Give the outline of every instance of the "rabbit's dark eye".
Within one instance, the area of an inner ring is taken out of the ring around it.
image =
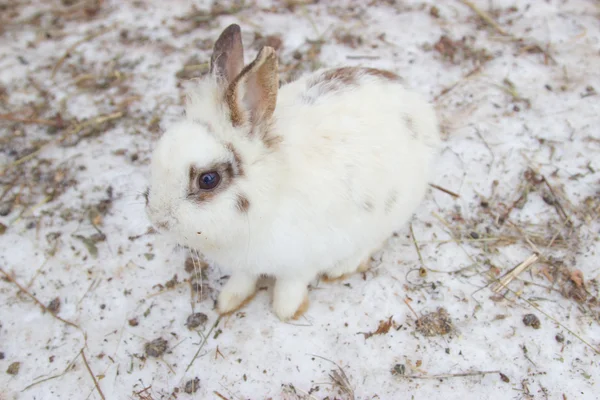
[[[214,172],[209,172],[201,174],[198,179],[198,185],[200,189],[207,190],[211,190],[217,187],[221,180],[220,173],[212,171]]]

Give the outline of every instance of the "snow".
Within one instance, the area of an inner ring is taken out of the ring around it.
[[[69,124],[127,109],[126,114],[94,130],[61,137],[69,128],[53,133],[43,124],[0,121],[3,204],[16,203],[0,222],[8,228],[0,237],[0,268],[12,277],[0,280],[0,399],[102,399],[90,374],[94,374],[105,399],[225,398],[230,399],[424,399],[597,399],[600,373],[599,239],[600,185],[600,103],[595,92],[600,89],[599,3],[587,0],[518,2],[513,0],[473,1],[479,9],[489,12],[512,37],[504,36],[484,23],[462,1],[325,1],[288,8],[285,1],[247,1],[243,10],[213,18],[193,29],[182,18],[193,6],[209,10],[208,2],[168,1],[122,2],[106,0],[94,14],[81,9],[96,2],[16,2],[3,6],[0,55],[0,114],[27,117],[35,102],[47,106],[36,118],[54,121],[57,112]],[[144,234],[149,227],[142,194],[147,184],[150,151],[161,130],[181,115],[182,85],[176,74],[193,55],[202,63],[211,55],[199,45],[205,40],[211,42],[232,21],[243,26],[247,62],[259,49],[250,47],[255,32],[282,36],[281,65],[283,69],[295,64],[294,51],[307,54],[315,40],[325,40],[316,58],[320,66],[363,65],[397,71],[407,85],[434,100],[444,127],[445,146],[437,162],[436,184],[461,196],[456,198],[433,188],[411,221],[423,268],[408,224],[390,239],[368,272],[334,283],[315,282],[310,294],[310,308],[302,319],[282,324],[270,311],[269,282],[243,310],[218,321],[213,302],[228,273],[225,265],[207,267],[208,298],[197,302],[184,269],[186,253],[158,235]],[[481,65],[457,53],[453,63],[433,48],[443,34],[494,57]],[[416,318],[445,307],[455,328],[446,335],[424,336],[416,330]],[[491,284],[536,251],[543,255],[496,297]],[[578,301],[564,292],[578,281],[560,278],[578,269],[584,277],[585,299]],[[15,285],[15,281],[46,306],[58,296],[62,305],[56,316],[77,326],[73,327],[45,312]],[[145,356],[144,344],[160,337],[167,340],[169,350],[160,358]],[[184,323],[192,312],[206,313],[207,326],[191,331]],[[331,382],[332,370],[347,375],[352,395]],[[96,243],[97,258],[83,242],[99,231],[107,237]],[[51,139],[36,157],[16,166],[14,161]],[[391,317],[393,322],[389,332],[366,338],[362,333],[372,332]],[[112,186],[112,204],[105,213],[93,213]],[[530,168],[548,181],[528,185],[523,173]],[[70,46],[94,33],[100,33],[76,45],[52,78],[52,71]],[[347,33],[363,37],[356,47],[335,40]],[[523,316],[532,313],[540,319],[541,329],[523,325]],[[201,387],[193,394],[184,393],[185,383],[198,376]],[[109,86],[81,87],[103,75]],[[52,200],[43,189],[62,184]],[[16,376],[5,372],[13,362],[21,362]],[[171,290],[163,287],[176,273],[179,281]],[[570,226],[559,214],[561,207],[573,222]],[[50,93],[44,101],[35,85]],[[526,201],[516,201],[528,186]],[[552,204],[551,187],[560,207]],[[498,220],[514,204],[505,221]]]

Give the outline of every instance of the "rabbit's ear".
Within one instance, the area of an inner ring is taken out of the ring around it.
[[[234,80],[242,70],[244,65],[244,54],[241,36],[241,30],[240,26],[236,24],[232,24],[223,31],[215,43],[214,46],[210,64],[210,73],[219,79],[223,79],[227,85]]]
[[[277,94],[279,86],[278,67],[278,60],[275,50],[271,47],[264,46],[260,51],[254,61],[244,68],[234,81],[229,86],[225,95],[227,104],[230,110],[231,121],[235,127],[243,124],[249,122],[253,125],[257,125],[269,120],[274,112],[277,98]]]

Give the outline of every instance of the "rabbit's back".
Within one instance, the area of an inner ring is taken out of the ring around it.
[[[439,139],[436,116],[431,106],[418,95],[408,91],[395,79],[365,74],[353,82],[319,82],[321,71],[281,88],[275,116],[275,129],[283,135],[282,143],[287,172],[273,226],[274,236],[269,237],[273,249],[286,249],[277,253],[281,264],[323,263],[324,267],[351,255],[362,247],[370,250],[403,225],[412,214],[424,195],[430,175],[431,165]]]

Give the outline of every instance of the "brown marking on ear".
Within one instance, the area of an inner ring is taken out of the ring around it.
[[[231,24],[221,34],[215,43],[214,46],[210,64],[210,73],[219,79],[223,79],[227,84],[235,79],[242,69],[244,65],[244,57],[243,46],[241,36],[241,30],[240,26],[236,24]]]
[[[235,126],[239,126],[247,122],[258,125],[268,121],[271,117],[275,109],[279,85],[278,72],[278,60],[274,49],[270,47],[263,47],[254,61],[245,67],[229,86],[225,94],[225,100],[230,112],[231,123]]]
[[[247,213],[250,206],[250,202],[249,202],[248,198],[241,194],[237,194],[236,206],[239,211],[243,213]]]
[[[392,211],[392,209],[397,202],[398,198],[398,194],[396,190],[392,190],[389,194],[389,195],[385,202],[385,213],[388,214]]]
[[[235,176],[243,176],[244,174],[243,162],[241,157],[239,153],[235,148],[232,143],[228,143],[227,145],[226,143],[226,148],[233,154],[234,160],[235,162],[233,166],[233,172]]]

